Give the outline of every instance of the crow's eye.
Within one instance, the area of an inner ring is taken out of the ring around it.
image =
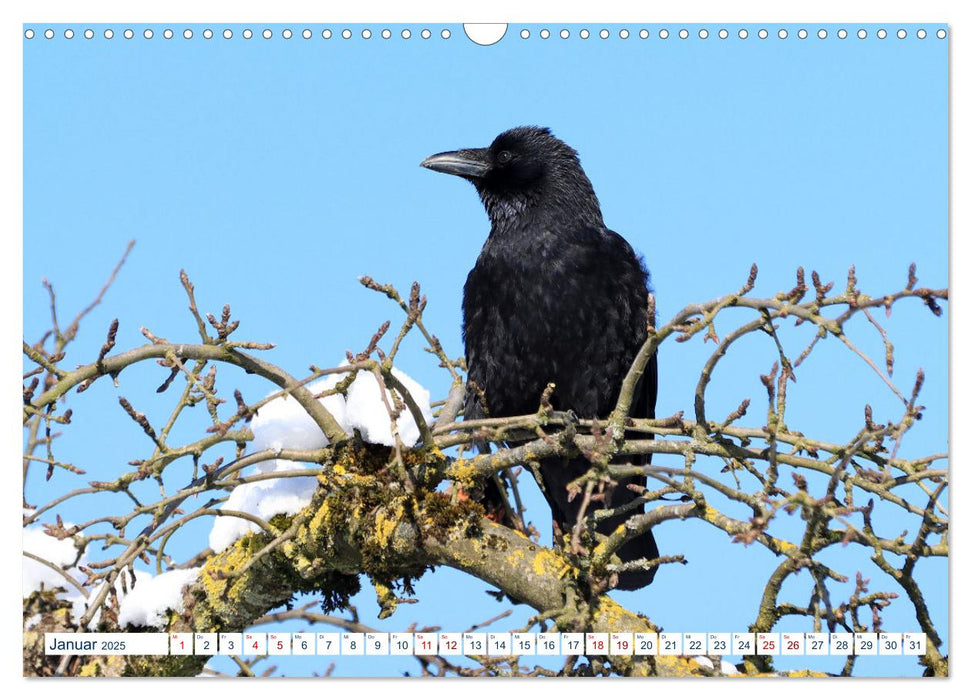
[[[497,157],[497,161],[501,164],[506,164],[510,162],[513,158],[513,154],[509,151],[504,150],[499,153]]]

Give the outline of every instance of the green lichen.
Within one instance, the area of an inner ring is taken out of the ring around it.
[[[360,576],[367,575],[376,584],[384,615],[393,614],[399,595],[413,595],[412,585],[428,568],[422,549],[424,541],[443,542],[455,537],[476,538],[481,532],[482,506],[472,501],[458,501],[421,483],[422,469],[434,464],[441,473],[445,458],[437,448],[403,451],[402,458],[409,475],[406,479],[393,449],[352,440],[336,449],[332,464],[318,477],[319,485],[310,505],[297,515],[275,516],[269,521],[279,533],[288,532],[292,536],[266,551],[275,536],[262,532],[248,534],[207,562],[196,587],[199,600],[194,607],[193,629],[209,631],[238,630],[269,609],[288,603],[297,592],[318,594],[327,613],[344,608],[360,589]],[[507,543],[501,538],[490,538],[488,542],[478,542],[484,553],[488,547],[507,549]]]

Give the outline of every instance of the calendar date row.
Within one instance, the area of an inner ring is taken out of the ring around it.
[[[389,633],[385,632],[293,632],[191,633],[166,633],[46,633],[44,650],[49,654],[119,655],[299,655],[322,656],[480,656],[484,657],[594,655],[624,656],[695,655],[743,656],[748,655],[921,655],[926,653],[926,636],[922,633],[803,633],[781,632],[759,633],[679,633],[598,633],[520,632],[498,633],[422,632]]]

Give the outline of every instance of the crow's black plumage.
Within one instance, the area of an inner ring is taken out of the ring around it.
[[[469,379],[482,390],[491,417],[535,413],[546,384],[554,383],[553,408],[574,411],[580,418],[605,418],[614,407],[622,381],[647,334],[649,273],[626,240],[605,226],[596,195],[579,162],[576,151],[541,127],[518,127],[500,134],[488,148],[452,151],[431,156],[421,164],[433,170],[461,176],[475,185],[493,226],[464,288],[464,335]],[[545,459],[539,467],[554,519],[562,531],[569,532],[577,521],[581,499],[568,500],[567,484],[590,468],[584,459]],[[630,415],[653,418],[657,391],[656,355],[647,367]],[[659,556],[651,532],[626,544],[618,553],[623,561]],[[618,587],[631,590],[650,584],[654,569],[625,572],[619,577]],[[616,507],[637,498],[626,484],[645,481],[641,478],[619,483],[609,495],[608,506]],[[465,407],[466,420],[484,416],[479,393],[468,392]],[[599,532],[610,533],[632,513],[600,523]]]

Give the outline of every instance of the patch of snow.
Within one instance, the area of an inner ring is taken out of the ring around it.
[[[295,514],[309,504],[318,482],[315,477],[287,477],[242,484],[233,490],[221,509],[246,512],[266,521],[278,514]],[[229,515],[216,517],[209,538],[209,546],[216,552],[220,552],[245,534],[262,530],[256,523]],[[271,460],[260,464],[260,473],[291,471],[300,467],[299,463],[283,460]]]
[[[251,422],[254,438],[248,449],[250,454],[267,449],[277,451],[285,449],[312,450],[324,447],[328,444],[327,438],[302,407],[292,396],[275,398],[261,408]],[[366,443],[394,446],[390,417],[375,375],[361,370],[347,391],[347,398],[337,393],[319,400],[348,434],[358,429]],[[294,514],[309,504],[317,484],[315,477],[290,477],[243,484],[234,489],[221,508],[249,513],[265,521],[278,514]],[[246,533],[260,531],[258,524],[240,518],[221,516],[216,518],[210,533],[209,546],[219,553]],[[430,392],[400,370],[392,369],[393,374],[409,392],[419,407],[426,423],[431,421]],[[416,420],[406,406],[397,420],[399,435],[406,447],[418,443],[420,433]],[[266,474],[297,469],[300,463],[276,459],[263,462],[254,467],[252,473]],[[348,375],[333,374],[307,385],[307,389],[316,394],[332,389]],[[394,403],[390,390],[387,395],[389,405],[393,408]]]
[[[721,673],[728,675],[736,675],[740,673],[739,669],[735,665],[728,662],[722,659],[721,664]]]
[[[346,404],[346,423],[341,423],[345,430],[359,429],[365,442],[390,446],[395,445],[387,407],[382,399],[380,389],[376,378],[372,373],[360,372],[348,390]],[[392,373],[402,384],[418,405],[426,423],[432,421],[432,412],[430,406],[430,392],[401,371],[392,368]],[[420,435],[415,418],[406,406],[402,411],[397,421],[398,432],[403,444],[410,447],[418,442]],[[388,405],[395,408],[390,390],[387,394]]]
[[[23,551],[31,553],[65,569],[76,580],[83,580],[85,576],[72,566],[78,558],[78,551],[72,538],[58,539],[45,533],[39,526],[23,529]],[[77,591],[59,572],[29,557],[22,557],[23,562],[22,573],[22,591],[25,596],[34,591],[40,590],[42,586],[48,589],[56,587],[66,588],[72,591]],[[70,527],[70,523],[65,523],[65,527]],[[82,554],[82,564],[84,559]]]
[[[154,577],[146,572],[136,572],[137,579],[135,585],[121,601],[118,620],[120,626],[135,625],[162,628],[166,622],[165,612],[170,609],[181,613],[183,609],[182,589],[197,580],[201,568],[171,570]]]

